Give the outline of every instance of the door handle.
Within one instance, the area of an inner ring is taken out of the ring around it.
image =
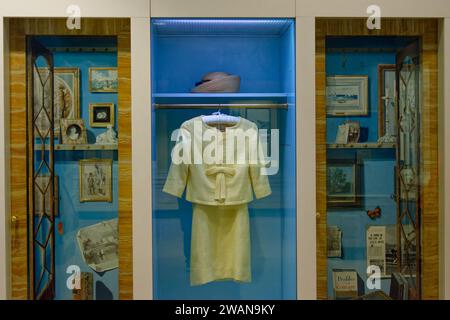
[[[13,215],[12,217],[11,215],[11,221],[12,225],[16,226],[14,225],[16,225],[18,220],[17,216]]]

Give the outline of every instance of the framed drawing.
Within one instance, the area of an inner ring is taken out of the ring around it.
[[[112,159],[85,159],[79,161],[79,182],[80,202],[112,202]]]
[[[54,103],[54,138],[60,137],[60,119],[76,119],[80,117],[80,100],[79,96],[80,92],[79,79],[79,68],[54,68],[54,87],[53,91]],[[48,126],[48,120],[45,118],[43,113],[38,115],[37,128],[42,134]],[[42,81],[43,79],[42,75],[46,72],[45,68],[39,68],[40,77],[35,77],[35,81]],[[38,95],[35,99],[40,99],[35,101],[41,101],[43,92],[38,90],[35,94]],[[50,93],[45,91],[44,97],[49,97]],[[45,86],[45,90],[50,90],[50,86]]]
[[[94,103],[89,105],[89,118],[91,127],[108,127],[108,125],[114,126],[114,114],[115,112],[114,107],[114,103]]]
[[[90,67],[89,70],[89,86],[91,92],[105,92],[114,93],[118,92],[118,72],[116,67]]]
[[[87,140],[86,131],[83,119],[61,119],[61,144],[77,145],[78,144],[86,144]]]
[[[329,159],[327,162],[327,205],[330,207],[357,207],[361,205],[360,186],[360,174],[359,166],[356,161],[356,159]]]
[[[80,116],[79,79],[79,68],[54,68],[54,126],[55,136],[59,136],[60,132],[60,119],[78,119]]]
[[[336,116],[364,116],[368,115],[368,76],[339,76],[333,76],[327,77],[326,94],[326,101],[327,115]]]
[[[50,203],[51,199],[49,187],[50,175],[41,175],[36,177],[35,189],[34,198],[34,209],[35,215],[39,216],[45,213],[50,214],[49,209],[50,211]],[[55,217],[59,217],[59,189],[58,176],[55,176],[54,179],[54,213]]]
[[[380,64],[378,67],[378,142],[391,143],[396,143],[396,109],[395,111],[396,103],[396,68],[395,64]]]

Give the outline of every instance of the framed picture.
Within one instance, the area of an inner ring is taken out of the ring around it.
[[[118,92],[118,72],[116,67],[91,67],[89,70],[89,84],[91,92],[106,92],[113,93]]]
[[[54,138],[60,137],[60,119],[76,119],[80,117],[80,100],[79,96],[80,92],[79,79],[79,68],[54,68],[54,87],[53,91],[54,105]],[[45,117],[39,114],[36,123],[39,130],[43,132],[48,125],[48,121]],[[41,101],[43,91],[36,91],[36,98],[35,96],[36,101]],[[46,72],[45,68],[39,68],[39,74]],[[51,86],[44,86],[44,90],[49,90]],[[45,92],[45,98],[50,96],[49,92]],[[40,81],[39,77],[35,77],[35,81]]]
[[[378,67],[378,138],[380,139],[384,138],[385,140],[390,138],[389,142],[395,142],[396,138],[396,118],[395,114],[396,84],[396,64],[380,64]]]
[[[61,143],[64,144],[74,145],[81,144],[86,144],[87,140],[86,131],[83,119],[61,119]]]
[[[360,174],[359,166],[356,161],[356,159],[329,159],[327,162],[327,205],[330,207],[357,207],[361,205],[360,188]]]
[[[355,143],[359,142],[360,134],[360,126],[359,122],[355,121],[347,121],[342,124],[338,126],[338,128],[336,136],[336,143],[339,144]]]
[[[39,216],[45,213],[49,214],[51,197],[50,196],[50,191],[48,186],[50,179],[50,175],[42,175],[36,177],[35,182],[34,205],[34,209],[35,215]],[[58,176],[54,176],[54,214],[57,218],[59,215],[59,189]]]
[[[60,136],[60,119],[78,119],[80,116],[79,79],[79,68],[54,68],[54,126],[55,136]]]
[[[109,125],[114,126],[114,103],[96,103],[89,105],[89,118],[91,127],[106,127]]]
[[[112,159],[85,159],[79,161],[79,182],[80,202],[112,202]]]
[[[334,116],[364,116],[368,115],[368,76],[338,76],[327,77],[326,96],[327,114]]]

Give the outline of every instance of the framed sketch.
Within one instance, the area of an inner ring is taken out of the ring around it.
[[[67,144],[71,145],[86,144],[87,140],[86,131],[83,119],[61,119],[61,144]]]
[[[338,116],[364,116],[368,115],[368,76],[343,76],[339,75],[337,76],[333,76],[327,77],[326,94],[327,115]]]
[[[330,258],[341,258],[342,256],[342,231],[336,226],[328,226],[327,229],[327,257]]]
[[[112,202],[112,159],[85,159],[79,161],[79,182],[80,202]]]
[[[89,105],[89,118],[91,127],[106,127],[109,125],[114,126],[114,114],[115,112],[114,107],[114,103],[94,103]]]
[[[36,177],[34,186],[35,190],[34,197],[34,209],[35,215],[39,216],[45,213],[49,215],[51,196],[51,190],[49,189],[50,175],[42,175]],[[59,216],[59,189],[58,176],[54,176],[54,214],[56,217]]]
[[[380,64],[378,67],[378,138],[383,140],[379,142],[396,142],[396,118],[395,114],[396,112],[395,108],[396,102],[396,64]]]
[[[89,70],[89,86],[91,92],[106,92],[113,93],[118,92],[118,71],[116,67],[90,67]]]
[[[54,68],[54,87],[53,91],[54,103],[54,138],[60,137],[60,119],[76,119],[80,117],[80,100],[79,96],[80,92],[79,79],[79,68],[58,68]],[[48,121],[41,113],[38,117],[36,123],[37,127],[41,132],[45,132],[45,130],[48,125]],[[45,98],[50,96],[50,92],[35,91],[37,101],[42,101],[42,95],[43,93]],[[46,72],[46,68],[39,68],[39,73],[42,74]],[[45,86],[44,90],[50,90],[50,86]],[[40,77],[35,77],[35,81],[39,81]]]
[[[361,205],[360,186],[360,173],[359,166],[356,161],[356,159],[329,159],[327,162],[327,205],[330,207],[357,207]]]

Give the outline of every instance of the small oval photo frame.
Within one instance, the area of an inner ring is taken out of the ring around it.
[[[110,125],[114,128],[115,114],[114,103],[94,103],[89,105],[89,119],[91,127],[107,127]]]

